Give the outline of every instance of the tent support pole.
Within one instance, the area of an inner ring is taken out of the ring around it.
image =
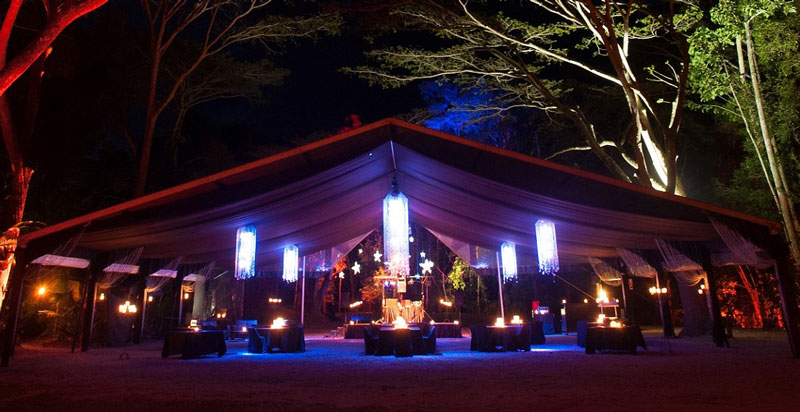
[[[627,300],[626,293],[626,280],[624,275],[620,275],[621,285],[621,290],[623,301],[623,307],[625,316],[623,317],[627,318],[628,316]]]
[[[179,328],[182,324],[182,318],[184,294],[184,289],[183,282],[181,279],[181,284],[179,289],[178,304],[178,316],[177,325]]]
[[[307,257],[303,256],[302,275],[301,280],[302,278],[301,297],[301,317],[300,321],[301,325],[304,324],[305,301],[305,286],[306,281],[305,277],[306,267],[306,258]]]
[[[142,320],[141,323],[139,340],[140,344],[143,341],[144,337],[145,324],[146,314],[147,303],[148,293],[146,289],[146,287],[143,293],[143,299],[141,307],[142,308],[141,313]]]
[[[496,252],[497,266],[498,285],[501,316],[505,320],[504,311],[503,285],[500,265],[500,259],[499,252]]]
[[[798,310],[798,304],[796,287],[794,283],[795,270],[787,244],[779,235],[773,235],[772,238],[770,254],[775,257],[774,272],[777,281],[779,294],[781,299],[782,312],[791,352],[793,358],[800,358],[800,314]]]

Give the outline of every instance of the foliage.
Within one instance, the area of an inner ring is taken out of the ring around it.
[[[796,3],[777,0],[723,0],[710,9],[710,24],[697,29],[689,40],[693,68],[690,77],[691,88],[701,100],[692,106],[713,113],[737,126],[743,149],[743,159],[729,181],[723,181],[718,186],[719,197],[729,205],[751,213],[782,220],[794,254],[800,254],[798,236],[800,229],[797,213],[799,182],[791,177],[800,174],[800,162],[797,155],[800,144],[797,133],[800,122],[800,96],[797,91],[800,78],[800,57],[798,46],[800,35],[800,18],[796,15]]]
[[[480,82],[467,88],[445,81],[430,81],[420,84],[419,89],[423,99],[427,105],[421,123],[427,127],[495,146],[505,148],[521,149],[518,144],[523,126],[528,117],[524,111],[517,109],[511,109],[498,100],[498,94],[484,89]]]
[[[454,290],[458,290],[462,291],[466,288],[465,278],[476,275],[474,269],[469,264],[459,257],[456,257],[452,266],[452,268],[448,274],[447,278],[448,278],[450,287]]]
[[[721,310],[727,316],[731,316],[738,327],[751,328],[757,326],[758,319],[756,319],[753,304],[741,281],[736,274],[736,270],[732,267],[727,267],[723,270],[720,270],[719,289],[718,295],[720,299]],[[772,273],[751,269],[746,269],[753,280],[753,285],[762,298],[760,302],[762,306],[763,320],[763,328],[779,329],[783,327],[783,320],[779,294],[776,281]]]
[[[569,146],[563,151],[591,150],[614,177],[672,191],[677,188],[676,143],[684,105],[688,60],[684,31],[693,26],[699,17],[698,11],[692,4],[673,2],[664,8],[637,1],[625,3],[534,0],[522,4],[483,2],[448,1],[402,2],[390,14],[405,24],[405,29],[429,33],[436,37],[436,47],[393,46],[369,52],[373,64],[346,70],[386,87],[396,87],[415,81],[446,79],[464,90],[477,87],[494,97],[492,107],[475,107],[499,115],[512,108],[535,110],[569,121],[584,141],[583,145]],[[623,109],[628,115],[621,130],[606,129],[607,117],[592,119],[591,112],[581,106],[581,100],[594,91],[619,104],[618,117]]]

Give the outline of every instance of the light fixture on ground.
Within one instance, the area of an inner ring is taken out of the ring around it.
[[[544,219],[536,220],[535,227],[539,269],[541,274],[555,275],[559,268],[557,241],[554,222]]]
[[[240,280],[250,278],[255,275],[255,267],[256,245],[257,239],[255,226],[247,225],[237,229],[236,241],[235,278]]]
[[[516,254],[515,243],[511,242],[504,242],[501,246],[501,253],[502,267],[503,279],[505,282],[517,279],[517,258]]]
[[[298,280],[299,260],[299,251],[297,245],[291,245],[284,248],[283,261],[283,280],[287,282],[294,282]]]

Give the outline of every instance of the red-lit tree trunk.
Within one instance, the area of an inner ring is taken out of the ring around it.
[[[763,328],[763,315],[762,315],[760,299],[758,291],[755,289],[755,285],[751,282],[744,272],[742,267],[738,265],[738,272],[742,283],[749,295],[753,304],[754,310],[753,322],[754,321],[753,328]]]
[[[12,286],[6,290],[6,284],[0,284],[0,345],[3,366],[7,365],[14,344],[21,292],[23,271],[13,271],[20,225],[23,220],[26,201],[33,171],[26,160],[26,150],[33,134],[45,61],[51,50],[51,44],[71,22],[103,5],[108,0],[76,0],[57,2],[50,0],[42,0],[45,16],[45,26],[10,60],[8,54],[9,43],[23,0],[11,0],[0,28],[0,131],[9,161],[10,177],[9,190],[4,200],[0,223],[5,230],[0,241],[0,279]],[[27,72],[27,82],[20,91],[22,95],[22,107],[12,113],[7,94],[8,89]]]

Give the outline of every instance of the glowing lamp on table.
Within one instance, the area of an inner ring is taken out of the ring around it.
[[[501,317],[497,318],[496,317],[496,321],[494,325],[494,326],[499,327],[505,327],[504,319]]]
[[[392,322],[395,328],[400,329],[407,329],[408,327],[407,323],[403,317],[399,317],[393,322]]]
[[[511,321],[512,324],[522,324],[522,320],[520,319],[519,315],[514,315]]]
[[[286,326],[286,320],[281,317],[277,317],[272,323],[272,328],[281,328]]]

